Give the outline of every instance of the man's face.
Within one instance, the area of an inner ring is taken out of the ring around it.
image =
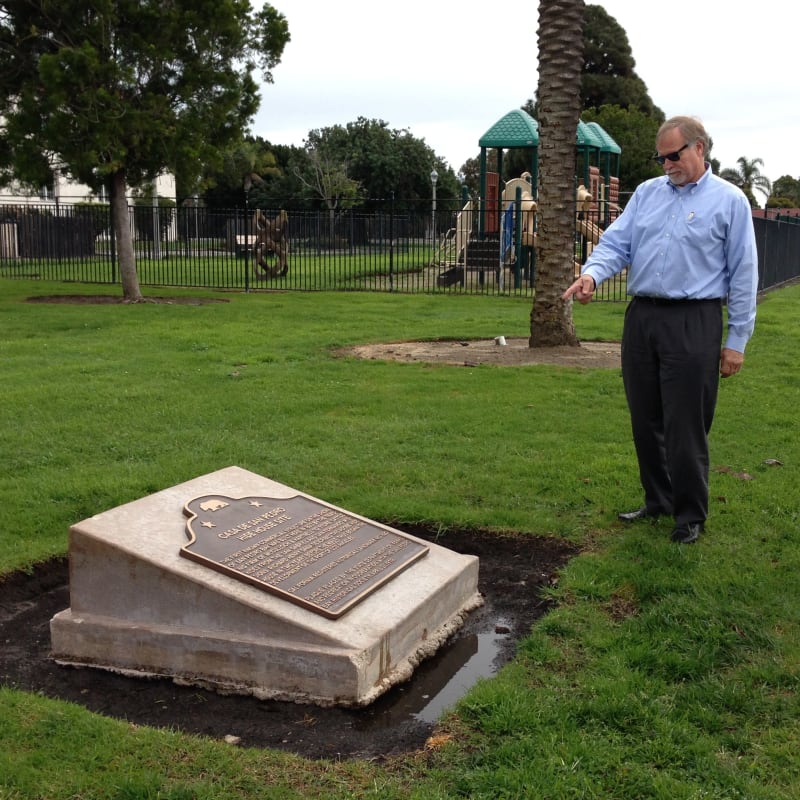
[[[666,158],[663,165],[664,172],[674,185],[681,186],[698,180],[702,175],[705,169],[703,147],[702,142],[687,143],[679,128],[674,128],[663,133],[656,142],[658,155],[663,156],[679,152],[679,159],[675,161]]]

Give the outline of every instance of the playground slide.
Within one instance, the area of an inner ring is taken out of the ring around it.
[[[467,244],[472,230],[472,222],[473,206],[472,201],[468,201],[462,210],[458,213],[456,218],[455,247],[456,263],[458,263],[462,253],[464,253]]]
[[[602,233],[601,228],[596,224],[586,219],[576,219],[576,229],[588,240],[595,245],[597,244]]]
[[[521,189],[521,206],[520,210],[522,219],[522,245],[534,248],[536,241],[535,226],[535,215],[538,207],[531,191],[530,174],[526,172],[519,178],[510,179],[504,186],[502,197],[505,209],[516,202],[517,189]]]
[[[516,190],[520,187],[523,200],[532,200],[531,184],[525,176],[529,173],[525,173],[520,178],[516,178],[508,180],[503,188],[502,198],[505,203],[514,202],[516,198]]]

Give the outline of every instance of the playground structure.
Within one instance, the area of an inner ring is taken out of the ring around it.
[[[533,283],[537,239],[538,123],[522,109],[515,109],[499,120],[480,138],[480,189],[478,198],[469,199],[456,215],[454,224],[438,242],[434,255],[434,266],[443,269],[436,281],[441,287],[465,282],[467,272],[477,272],[482,283],[487,273],[495,275],[499,284],[503,284],[505,268],[511,269],[517,289],[525,279]],[[581,263],[597,243],[603,231],[620,213],[618,169],[621,149],[599,124],[579,121],[576,137],[576,207],[575,211],[576,251],[575,270],[579,272]],[[531,170],[514,177],[502,180],[504,150],[522,148],[531,152]],[[497,171],[487,170],[487,153],[488,149],[497,149]]]

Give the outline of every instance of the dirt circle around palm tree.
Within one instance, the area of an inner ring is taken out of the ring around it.
[[[407,341],[358,345],[337,350],[339,355],[364,359],[394,361],[408,363],[425,363],[469,367],[488,365],[511,367],[546,365],[580,368],[595,368],[612,369],[620,367],[620,343],[616,341],[583,341],[578,346],[530,347],[528,337],[508,337],[500,335],[490,339],[446,339],[427,341]]]

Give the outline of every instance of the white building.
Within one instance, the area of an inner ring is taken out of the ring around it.
[[[53,210],[57,215],[59,207],[63,209],[75,204],[86,203],[108,203],[109,199],[106,192],[95,193],[87,186],[67,179],[58,169],[53,169],[53,187],[42,187],[38,192],[31,190],[30,186],[14,180],[8,187],[0,187],[0,259],[14,259],[20,255],[20,232],[18,215],[22,207],[28,207],[37,214],[44,210]],[[176,201],[176,184],[173,174],[163,174],[155,180],[154,192],[160,198]],[[134,194],[130,189],[127,194],[129,204],[133,206]],[[3,208],[13,215],[9,218],[5,218]],[[131,225],[133,226],[133,212],[131,208]]]
[[[108,202],[108,197],[104,190],[99,194],[92,191],[88,186],[72,181],[62,174],[60,170],[53,169],[53,187],[43,186],[36,192],[14,180],[8,187],[0,187],[0,204],[11,205],[49,205],[58,206],[59,203]],[[164,173],[155,180],[155,193],[158,197],[176,200],[176,183],[173,174]],[[129,191],[128,197],[131,202],[134,194]]]

